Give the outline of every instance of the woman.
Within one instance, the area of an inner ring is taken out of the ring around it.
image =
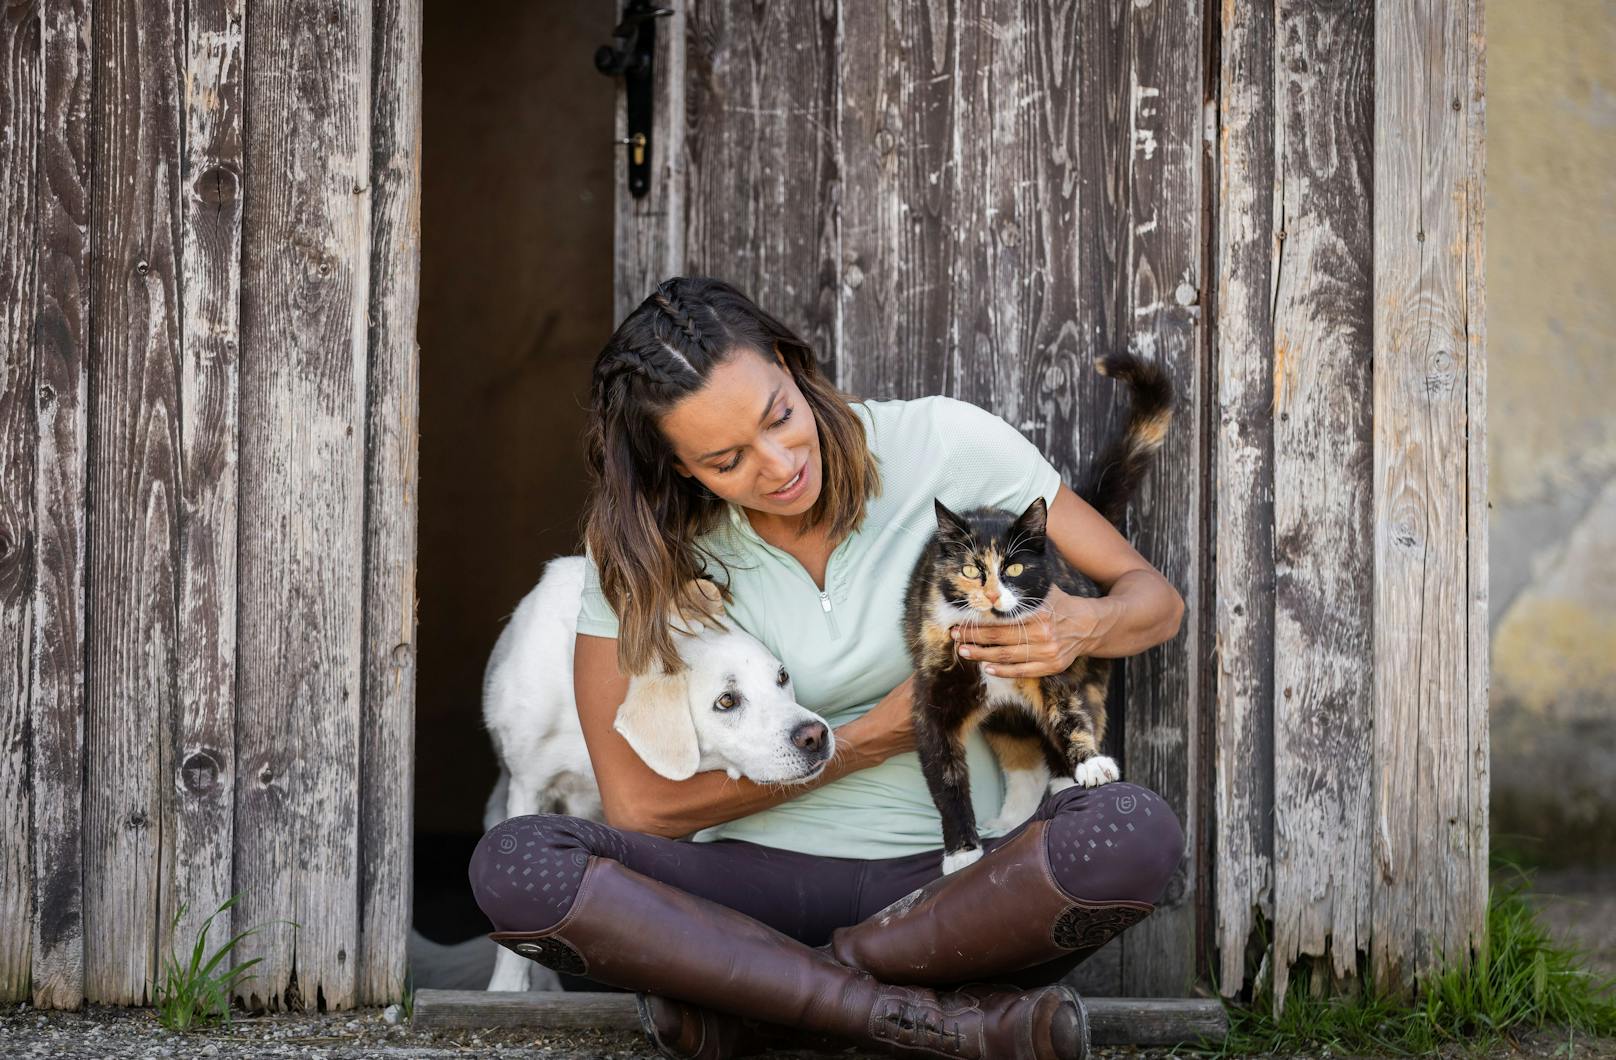
[[[583,532],[592,563],[578,622],[574,676],[578,709],[608,824],[548,813],[511,819],[486,833],[470,864],[472,887],[500,942],[546,965],[640,992],[640,1018],[665,1056],[740,1056],[819,1033],[836,1048],[852,1043],[901,1055],[1078,1056],[1086,1036],[1075,994],[1055,984],[1072,967],[1155,906],[1181,857],[1184,833],[1165,801],[1127,782],[1049,794],[1031,819],[997,835],[984,826],[982,859],[943,878],[939,819],[913,751],[910,666],[900,627],[904,582],[935,522],[933,496],[957,511],[988,504],[1019,510],[1045,496],[1051,542],[1109,595],[1085,600],[1053,590],[1046,610],[1016,625],[971,630],[960,649],[1007,676],[1058,673],[1080,654],[1126,657],[1173,637],[1184,607],[1178,593],[1102,517],[1070,491],[1036,448],[1000,417],[946,396],[896,402],[849,399],[820,375],[810,347],[728,283],[683,276],[663,282],[619,327],[594,365],[588,456],[595,485]],[[799,701],[835,725],[836,755],[820,776],[799,786],[758,785],[714,770],[674,783],[650,771],[611,727],[631,673],[681,666],[666,624],[669,608],[699,613],[689,582],[704,573],[726,588],[727,615],[782,658]],[[982,737],[973,732],[967,748],[978,821],[994,817],[1003,794],[1000,772]]]

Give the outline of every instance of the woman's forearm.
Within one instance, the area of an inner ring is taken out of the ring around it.
[[[708,826],[746,816],[789,800],[860,769],[878,764],[892,753],[878,732],[873,731],[859,718],[834,729],[835,751],[825,769],[810,782],[791,784],[759,784],[745,778],[732,779],[722,770],[700,772],[678,784],[673,798],[666,800],[639,823],[638,831],[677,839]]]
[[[1156,571],[1136,569],[1125,572],[1113,582],[1108,593],[1097,602],[1106,605],[1094,631],[1090,654],[1097,657],[1118,658],[1134,655],[1171,639],[1179,630],[1184,609],[1183,597]]]

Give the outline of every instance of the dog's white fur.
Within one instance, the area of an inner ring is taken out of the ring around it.
[[[699,771],[718,769],[762,783],[804,782],[818,775],[836,751],[834,737],[823,719],[796,703],[790,678],[780,683],[781,663],[761,643],[731,622],[726,630],[669,617],[685,670],[677,675],[633,675],[613,726],[652,770],[671,779],[685,779]],[[573,689],[573,650],[587,559],[579,555],[551,559],[537,584],[518,605],[497,640],[485,670],[483,693],[484,721],[501,762],[501,774],[485,809],[485,831],[511,817],[548,811],[602,821],[603,815],[598,787],[579,722]],[[500,946],[488,990],[561,989],[555,973]],[[798,748],[792,738],[816,724],[823,733],[817,747]],[[713,614],[721,613],[721,599],[711,582],[697,581]],[[728,691],[737,705],[724,710],[716,702]],[[529,986],[529,972],[540,973]]]

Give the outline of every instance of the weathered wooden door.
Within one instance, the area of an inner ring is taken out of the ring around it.
[[[1486,531],[1481,258],[1482,2],[1434,0],[1098,0],[1050,5],[973,0],[745,4],[730,0],[666,0],[657,42],[649,193],[638,199],[619,181],[615,304],[620,319],[666,276],[706,272],[733,280],[813,342],[828,374],[859,397],[951,394],[997,411],[1037,442],[1071,481],[1117,419],[1116,391],[1090,369],[1095,354],[1126,346],[1167,365],[1182,396],[1166,449],[1129,517],[1131,540],[1181,591],[1189,608],[1177,638],[1127,662],[1118,730],[1125,775],[1168,797],[1186,823],[1189,850],[1159,909],[1079,969],[1089,991],[1179,995],[1214,970],[1220,990],[1237,993],[1266,966],[1280,994],[1294,963],[1349,981],[1366,955],[1381,986],[1399,986],[1477,944],[1487,897]]]
[[[814,343],[829,375],[853,395],[885,398],[944,393],[994,409],[1038,443],[1071,482],[1118,418],[1118,391],[1091,368],[1099,352],[1130,346],[1166,362],[1183,397],[1165,454],[1135,510],[1132,540],[1194,602],[1205,577],[1206,446],[1203,437],[1202,23],[1199,3],[1026,4],[981,0],[800,5],[692,0],[658,27],[652,187],[638,200],[619,182],[618,318],[668,275],[704,273],[729,278]],[[1194,976],[1197,902],[1205,866],[1197,734],[1204,712],[1205,625],[1193,605],[1175,640],[1127,664],[1119,729],[1124,775],[1158,790],[1181,812],[1191,846],[1159,911],[1083,967],[1089,989],[1134,994],[1183,994]]]
[[[0,16],[0,452],[0,799],[9,815],[0,837],[0,998],[54,1007],[149,1001],[168,953],[187,954],[203,920],[236,893],[240,901],[212,925],[210,943],[261,925],[235,955],[264,957],[240,992],[269,1006],[345,1007],[402,996],[408,923],[413,726],[420,5],[414,0],[334,5],[290,0],[7,4]]]

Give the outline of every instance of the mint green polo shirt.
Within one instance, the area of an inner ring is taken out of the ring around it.
[[[907,578],[935,525],[934,496],[956,512],[980,506],[999,506],[1019,513],[1039,495],[1052,505],[1061,482],[1058,470],[1019,431],[997,415],[954,397],[854,401],[882,473],[882,495],[868,499],[864,525],[837,546],[829,558],[823,592],[796,558],[761,539],[739,505],[728,504],[726,518],[700,541],[729,564],[733,597],[727,615],[771,650],[790,671],[798,701],[836,727],[863,715],[913,670],[903,641],[902,614]],[[942,847],[940,820],[915,753],[911,750],[813,789],[773,807],[700,830],[690,837],[698,842],[729,838],[821,855],[872,859],[897,857]],[[986,740],[974,729],[967,738],[971,793],[979,826],[999,813],[1004,780]],[[590,561],[578,618],[579,633],[616,638],[617,618],[600,591],[596,567]],[[984,838],[1003,834],[1001,830],[980,829]]]

